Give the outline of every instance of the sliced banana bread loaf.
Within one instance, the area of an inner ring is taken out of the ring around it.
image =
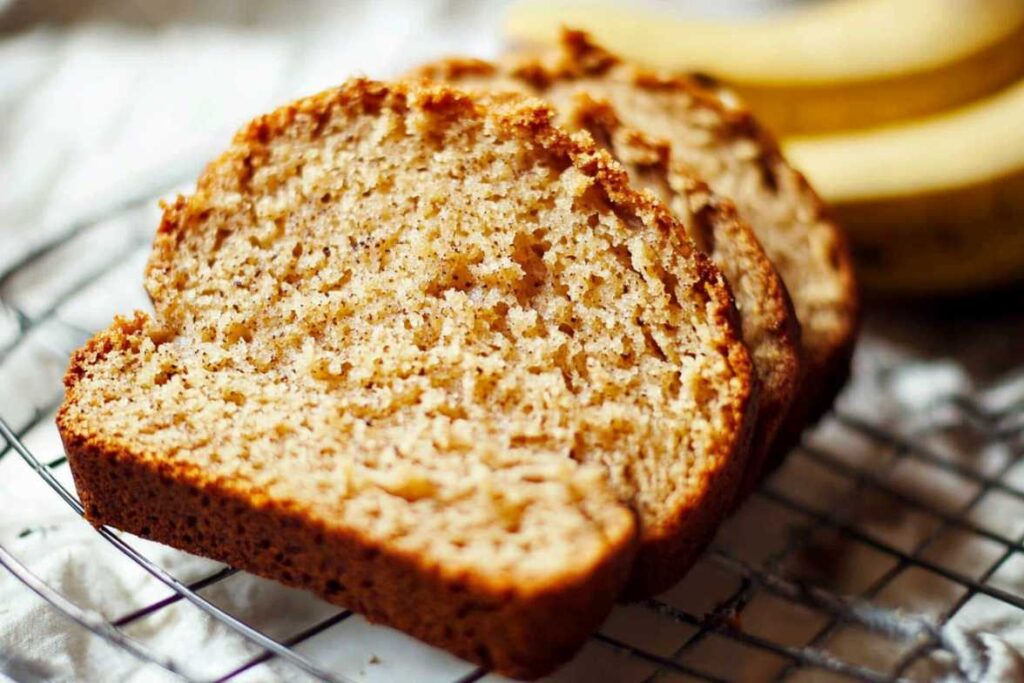
[[[634,581],[661,586],[678,572],[675,561],[712,532],[731,498],[746,444],[754,401],[752,371],[737,330],[726,284],[660,204],[630,189],[625,173],[584,139],[572,139],[551,124],[551,111],[537,103],[484,101],[441,86],[388,85],[359,79],[254,120],[201,176],[195,194],[166,206],[145,281],[157,314],[118,320],[73,357],[58,423],[87,517],[304,588],[506,674],[539,676],[569,656],[610,609],[639,547]]]

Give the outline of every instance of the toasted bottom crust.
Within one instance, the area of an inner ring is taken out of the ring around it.
[[[324,599],[363,614],[370,621],[391,626],[473,662],[514,678],[531,679],[547,674],[570,658],[608,613],[631,567],[632,548],[610,553],[602,566],[576,580],[525,596],[511,590],[488,593],[407,557],[378,549],[357,536],[327,528],[271,500],[251,501],[212,482],[128,453],[112,451],[99,440],[78,434],[58,416],[58,423],[75,482],[88,520],[95,525],[107,525],[214,559],[288,585],[312,591]]]

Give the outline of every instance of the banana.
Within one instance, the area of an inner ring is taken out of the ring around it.
[[[740,22],[688,21],[642,7],[575,1],[520,0],[510,7],[505,18],[506,31],[512,38],[532,42],[555,42],[563,25],[585,30],[608,49],[641,64],[672,71],[702,71],[725,80],[764,122],[781,134],[812,133],[873,126],[937,112],[987,95],[1024,76],[1024,0],[834,0],[759,20]]]
[[[913,294],[962,291],[1006,284],[1024,277],[1024,79],[1008,89],[973,104],[930,117],[879,128],[831,135],[788,138],[782,143],[789,160],[804,173],[837,214],[855,247],[864,285],[872,289]]]

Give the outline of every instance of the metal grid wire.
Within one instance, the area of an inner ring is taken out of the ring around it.
[[[921,427],[908,436],[844,411],[832,415],[824,422],[825,438],[810,438],[791,457],[788,465],[747,503],[794,518],[782,546],[761,557],[746,557],[722,537],[704,554],[703,571],[726,577],[731,589],[704,606],[662,595],[622,609],[653,622],[653,634],[677,628],[677,642],[655,644],[616,624],[615,616],[592,640],[595,646],[642,664],[637,681],[730,680],[713,662],[735,649],[772,662],[773,681],[830,678],[878,682],[928,677],[938,672],[968,680],[984,680],[990,663],[980,638],[956,626],[954,616],[977,595],[992,599],[1024,620],[1024,597],[991,582],[992,577],[1023,548],[1024,538],[976,521],[973,511],[992,493],[1024,502],[1024,490],[1006,477],[1019,462],[1024,442],[1024,395],[993,412],[980,395],[955,395],[930,405]],[[107,273],[146,251],[152,223],[146,209],[154,203],[148,193],[64,230],[57,240],[38,248],[0,276],[0,305],[17,330],[0,341],[0,365],[18,362],[18,350],[36,340],[41,329],[54,330],[59,341],[50,351],[61,360],[89,335],[84,325],[63,318],[61,312]],[[197,580],[184,582],[145,555],[131,538],[105,526],[96,533],[170,590],[169,596],[111,618],[80,607],[32,573],[25,563],[0,546],[0,564],[60,612],[129,655],[191,681],[190,667],[131,637],[126,628],[185,601],[255,645],[258,654],[221,672],[216,680],[227,681],[277,658],[312,678],[327,681],[347,680],[296,647],[344,623],[353,613],[339,609],[291,634],[273,636],[204,596],[204,591],[241,573],[225,567]],[[67,465],[64,456],[47,461],[25,446],[24,435],[51,419],[60,398],[60,382],[54,381],[32,405],[0,405],[1,459],[16,453],[54,491],[54,505],[65,504],[81,516],[82,507],[75,495],[56,475]],[[115,218],[124,217],[138,229],[124,230],[73,276],[65,276],[44,302],[19,306],[18,281],[47,271],[47,260]],[[827,571],[818,574],[794,571],[796,556],[813,557],[823,537],[827,542],[850,544],[880,560],[883,569],[853,587],[833,581]],[[956,597],[940,614],[923,615],[874,603],[911,571],[924,572],[953,586]],[[922,467],[970,485],[972,496],[951,506],[904,491],[893,474],[906,466]],[[933,557],[927,550],[948,533],[961,533],[990,543],[998,549],[982,572],[970,572]],[[909,540],[894,537],[882,526],[863,523],[864,500],[882,500],[931,521],[927,531]],[[758,600],[779,610],[799,609],[813,628],[798,640],[746,625]],[[882,664],[843,654],[842,639],[851,632],[886,643],[898,653]],[[804,494],[815,485],[794,487],[786,484],[809,473],[838,484],[845,493],[824,507]],[[969,434],[971,442],[954,458],[929,446],[930,438],[953,431]],[[995,445],[1008,451],[996,467],[981,468],[963,455]],[[862,442],[871,459],[859,459],[830,448],[837,436]],[[475,667],[457,679],[469,683],[489,674]],[[675,596],[687,591],[686,580]]]

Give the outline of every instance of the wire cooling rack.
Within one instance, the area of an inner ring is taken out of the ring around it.
[[[1004,640],[999,628],[1024,622],[1024,374],[1007,365],[978,383],[959,357],[924,360],[904,338],[893,343],[875,330],[863,342],[852,384],[843,400],[724,528],[689,576],[665,595],[619,607],[578,657],[554,677],[561,680],[681,681],[774,680],[984,680],[1013,675],[1005,662],[1019,656],[1020,631]],[[218,588],[247,577],[230,567],[209,565],[205,574],[186,576],[167,565],[167,550],[107,527],[94,534],[161,584],[158,598],[133,603],[83,606],[32,571],[33,560],[0,546],[0,565],[73,623],[115,646],[111,656],[130,657],[185,680],[399,680],[434,680],[464,683],[500,678],[321,602],[310,612],[310,596],[269,584],[279,607],[256,619]],[[69,353],[112,316],[141,303],[141,269],[156,220],[154,198],[146,193],[68,228],[0,275],[0,467],[19,459],[51,490],[43,504],[82,513],[51,425],[61,394],[60,376]],[[186,657],[156,636],[160,628],[135,628],[181,609],[194,610],[216,627],[247,641],[244,660],[208,662],[200,642]],[[0,678],[34,679],[33,663],[14,653],[0,653]],[[295,602],[317,617],[299,625],[288,607]],[[329,655],[347,647],[358,655],[341,661]],[[988,351],[957,336],[975,357]],[[48,533],[28,525],[18,537]]]

